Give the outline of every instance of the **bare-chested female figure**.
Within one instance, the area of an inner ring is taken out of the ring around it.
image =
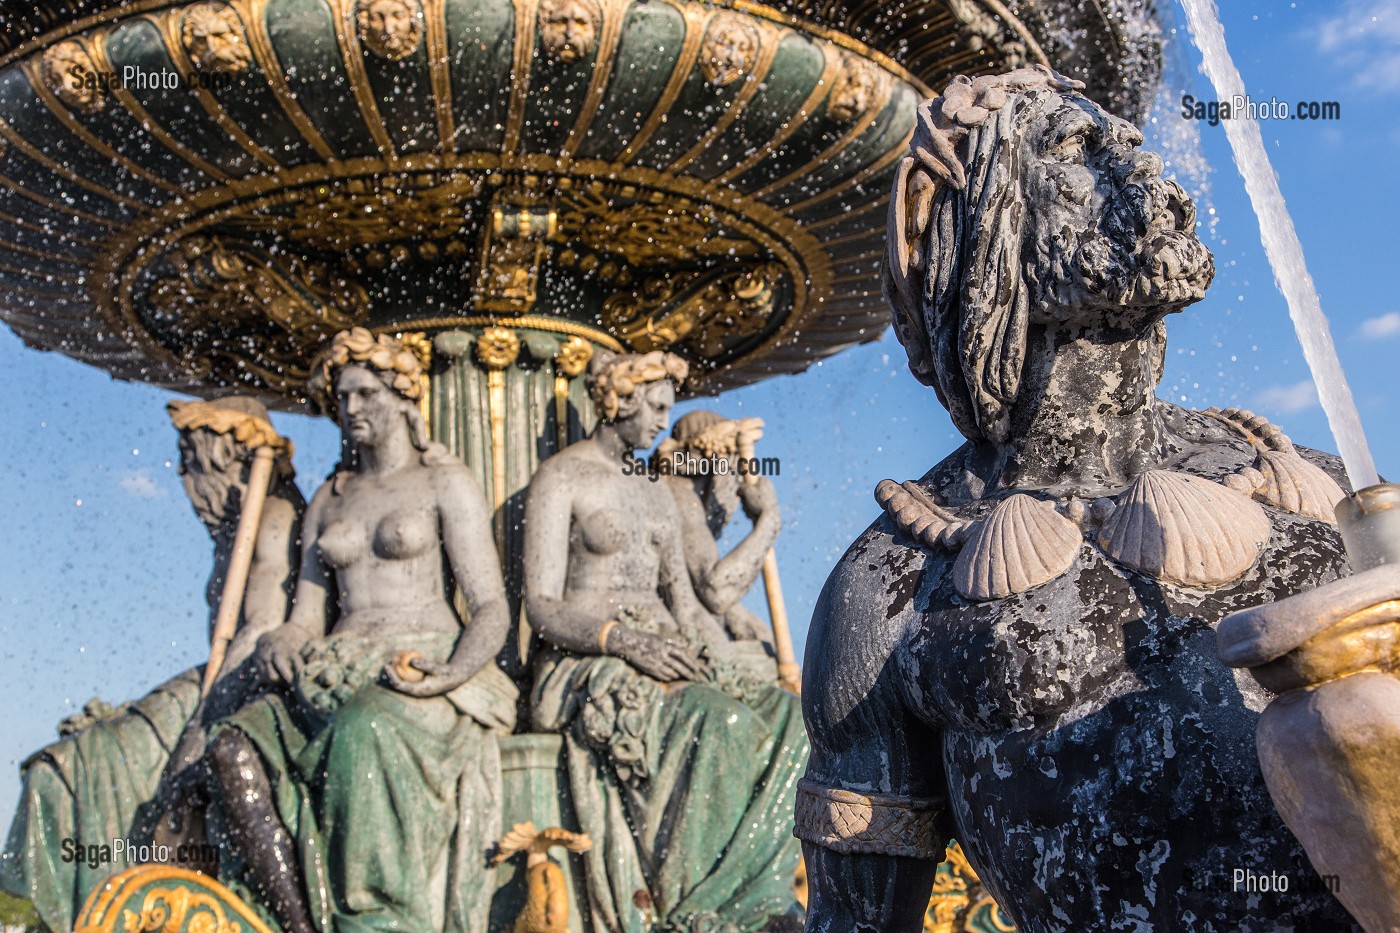
[[[771,659],[738,653],[721,625],[696,599],[683,553],[680,518],[670,491],[624,469],[637,448],[647,447],[664,428],[686,365],[677,357],[657,352],[641,356],[595,356],[588,385],[601,420],[594,434],[543,463],[532,482],[526,508],[526,609],[531,624],[548,644],[538,658],[533,712],[537,727],[564,733],[573,801],[581,826],[596,842],[586,857],[589,909],[595,929],[615,931],[718,929],[801,929],[790,883],[798,852],[791,840],[790,796],[808,749],[795,697],[774,686]]]
[[[507,631],[506,601],[485,498],[473,476],[440,445],[429,443],[417,406],[420,372],[416,358],[396,341],[358,329],[338,334],[311,387],[325,393],[348,443],[348,460],[318,492],[307,510],[302,574],[288,622],[260,639],[257,655],[274,690],[215,727],[210,752],[228,821],[227,835],[247,872],[220,871],[234,881],[247,880],[292,933],[353,929],[484,930],[485,889],[452,874],[483,870],[475,856],[497,830],[488,814],[467,811],[499,799],[494,728],[509,730],[514,700],[493,660]],[[461,592],[471,613],[465,626],[447,599],[449,582]]]

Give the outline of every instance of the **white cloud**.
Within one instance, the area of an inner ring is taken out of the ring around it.
[[[1351,0],[1335,8],[1336,12],[1323,18],[1313,31],[1318,47],[1339,69],[1351,72],[1358,86],[1381,92],[1400,90],[1400,0]]]
[[[1286,413],[1295,413],[1320,405],[1315,385],[1312,380],[1308,379],[1294,384],[1269,386],[1258,393],[1255,403],[1257,408]]]
[[[135,469],[127,472],[119,482],[120,488],[127,494],[137,498],[148,499],[155,499],[164,495],[164,491],[156,482],[153,476],[147,471],[143,469]]]
[[[1363,321],[1360,328],[1361,333],[1365,338],[1380,339],[1400,335],[1400,312],[1391,312]]]

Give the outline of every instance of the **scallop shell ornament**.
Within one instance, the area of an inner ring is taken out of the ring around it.
[[[1336,524],[1335,505],[1345,497],[1345,492],[1325,471],[1294,453],[1269,450],[1260,453],[1256,467],[1263,476],[1263,483],[1254,493],[1255,497],[1266,504],[1303,516]]]
[[[1083,535],[1075,524],[1058,513],[1052,504],[1024,494],[1016,494],[1000,502],[985,520],[975,526],[954,564],[952,582],[959,595],[971,600],[984,601],[1002,598],[1025,591],[1060,576],[1075,562]]]
[[[1164,582],[1195,588],[1213,588],[1238,578],[1254,564],[1268,539],[1272,527],[1263,508],[1243,494],[1195,476],[1172,471],[1156,470],[1143,473],[1117,499],[1118,506],[1101,527],[1097,541],[1105,554],[1117,564]]]

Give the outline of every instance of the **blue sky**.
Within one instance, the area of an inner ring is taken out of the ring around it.
[[[135,697],[203,657],[207,616],[202,596],[210,554],[209,539],[186,502],[173,463],[176,441],[163,411],[167,393],[122,382],[63,357],[27,350],[8,330],[0,329],[0,477],[0,512],[11,523],[0,562],[0,677],[6,712],[0,719],[0,824],[7,826],[18,791],[17,765],[53,737],[55,724],[95,694],[114,702]],[[1227,39],[1252,98],[1341,102],[1341,120],[1327,123],[1292,121],[1264,125],[1264,137],[1301,238],[1382,475],[1400,474],[1400,433],[1396,433],[1394,374],[1400,350],[1400,265],[1393,252],[1400,180],[1394,170],[1400,132],[1400,0],[1283,3],[1229,0],[1224,15]],[[760,415],[769,423],[760,451],[783,459],[777,486],[786,523],[777,551],[799,651],[813,603],[833,562],[878,512],[870,491],[880,479],[917,477],[961,442],[933,394],[908,375],[900,346],[888,334],[880,343],[858,348],[794,376],[679,407],[711,407],[730,416]],[[1179,114],[1182,94],[1213,98],[1183,31],[1173,37],[1163,102],[1148,128],[1150,145],[1166,151],[1168,165],[1197,197],[1203,237],[1216,255],[1218,274],[1207,299],[1169,321],[1170,347],[1161,396],[1191,407],[1252,407],[1280,423],[1298,443],[1334,450],[1221,127],[1187,122]],[[336,457],[337,434],[330,424],[305,417],[275,416],[277,427],[296,441],[300,483],[309,495]]]

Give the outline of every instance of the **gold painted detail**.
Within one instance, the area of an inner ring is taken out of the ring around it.
[[[91,114],[101,111],[106,102],[99,70],[81,41],[75,39],[64,41],[45,50],[41,62],[41,75],[50,90],[67,106],[82,113]]]
[[[604,302],[602,314],[605,325],[637,352],[681,346],[708,361],[741,340],[763,330],[775,307],[776,289],[786,276],[781,264],[770,262],[716,276],[712,273],[681,273],[649,280],[634,292],[618,294]]]
[[[209,876],[185,869],[163,865],[144,865],[122,871],[92,892],[75,922],[76,933],[215,933],[272,933],[269,928],[250,907],[231,891]]]
[[[546,239],[555,233],[557,228],[557,214],[548,208],[515,206],[507,199],[501,199],[493,206],[491,220],[484,237],[477,287],[477,305],[484,310],[521,314],[529,312],[535,304]]]
[[[711,21],[705,35],[700,56],[700,66],[707,80],[717,87],[724,87],[750,75],[759,52],[760,38],[757,28],[747,17],[726,11],[718,13]]]
[[[541,0],[538,13],[541,44],[546,56],[552,61],[570,64],[587,57],[597,45],[597,39],[602,27],[602,9],[597,0]]]
[[[421,43],[424,31],[423,10],[418,0],[358,0],[355,8],[356,28],[361,43],[373,54],[392,61],[400,61],[412,55]]]
[[[191,60],[199,71],[212,74],[237,74],[246,70],[252,59],[252,51],[242,24],[234,8],[226,3],[206,2],[190,7],[184,16],[180,39]]]
[[[982,933],[986,931],[1001,931],[1013,933],[1017,928],[1002,915],[998,906],[984,888],[980,879],[968,861],[959,844],[955,842],[947,849],[945,861],[937,874],[923,925],[924,933]]]
[[[555,370],[558,374],[568,379],[573,379],[583,374],[593,355],[592,344],[580,336],[574,335],[563,341],[554,357]]]
[[[253,414],[205,401],[172,401],[165,406],[173,426],[179,431],[204,429],[216,434],[232,434],[235,440],[249,448],[271,447],[284,452],[289,458],[292,453],[292,441],[279,435],[268,420]]]
[[[507,322],[512,329],[536,330],[545,333],[577,336],[614,352],[624,352],[625,348],[613,337],[600,329],[566,319],[541,316],[502,317],[493,315],[475,316],[447,316],[415,319],[404,323],[376,329],[376,333],[402,328],[415,328],[431,330],[455,329],[490,326]]]
[[[572,832],[556,826],[538,831],[532,821],[515,825],[499,843],[492,864],[499,864],[522,852],[526,853],[526,903],[512,926],[513,933],[563,933],[569,929],[570,893],[562,870],[547,854],[552,847],[561,847],[574,854],[590,851],[593,844],[588,834]]]
[[[216,368],[221,360],[232,372],[220,373],[234,385],[247,379],[238,372],[255,360],[259,375],[277,389],[299,397],[307,372],[303,348],[322,344],[338,331],[352,326],[368,314],[369,298],[364,289],[326,264],[310,263],[286,254],[275,256],[257,247],[198,234],[181,242],[166,258],[168,272],[152,284],[147,297],[163,334],[192,365],[206,357]]]
[[[521,345],[518,335],[510,328],[499,326],[487,326],[475,342],[475,357],[482,366],[491,370],[502,370],[513,364],[519,356]]]
[[[349,179],[334,187],[324,184],[305,189],[289,220],[278,215],[270,220],[294,240],[318,249],[339,251],[418,238],[447,239],[462,233],[474,220],[475,207],[472,201],[482,193],[483,181],[479,175],[452,173],[426,176],[386,175]]]
[[[889,83],[886,73],[868,61],[846,53],[843,59],[842,69],[834,83],[827,104],[827,115],[836,123],[848,123],[863,117],[885,101],[889,92]]]
[[[599,185],[561,195],[558,200],[559,238],[590,251],[618,256],[632,266],[645,267],[691,262],[708,257],[750,257],[759,251],[757,245],[750,240],[728,235],[712,211],[702,204],[681,204],[659,192],[645,193],[623,189],[615,199]],[[632,203],[623,203],[629,195],[639,199]]]
[[[874,854],[900,857],[942,860],[945,850],[934,823],[945,804],[938,800],[889,795],[866,794],[828,787],[806,779],[799,782],[795,814],[795,835],[803,840],[843,854]]]
[[[555,369],[554,390],[557,447],[561,451],[568,443],[568,401],[570,380],[578,377],[585,371],[593,355],[592,343],[574,334],[562,342],[553,359]],[[604,635],[600,633],[600,646],[605,640]]]

